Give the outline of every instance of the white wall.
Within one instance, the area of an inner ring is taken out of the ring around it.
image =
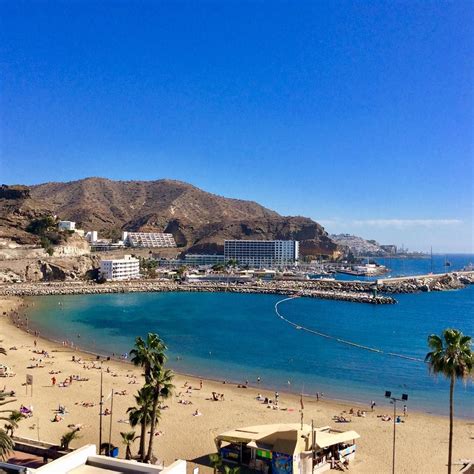
[[[91,444],[82,447],[70,453],[47,464],[35,470],[34,472],[44,474],[53,474],[66,473],[86,463],[89,456],[94,456],[96,453],[96,446]]]

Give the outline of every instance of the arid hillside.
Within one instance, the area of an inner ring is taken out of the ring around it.
[[[337,248],[321,225],[308,218],[283,216],[254,202],[222,197],[204,191],[186,183],[170,180],[144,181],[114,181],[102,178],[87,178],[82,180],[64,183],[47,183],[30,187],[29,202],[41,203],[42,208],[49,209],[63,219],[75,220],[84,230],[98,230],[103,237],[119,236],[121,230],[165,231],[173,233],[179,246],[192,252],[221,252],[225,238],[264,239],[296,239],[301,241],[301,254],[332,254]]]

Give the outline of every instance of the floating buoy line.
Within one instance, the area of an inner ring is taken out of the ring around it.
[[[391,352],[387,352],[380,349],[367,346],[350,341],[328,334],[317,331],[298,324],[288,319],[279,312],[279,304],[301,297],[298,295],[289,297],[279,301],[274,306],[276,315],[283,321],[297,329],[328,339],[333,340],[341,344],[343,344],[360,349],[380,354],[416,362],[424,362],[424,360],[419,358],[413,357]]]

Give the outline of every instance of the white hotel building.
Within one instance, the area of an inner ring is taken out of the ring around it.
[[[100,277],[104,278],[109,281],[118,280],[127,280],[139,278],[139,260],[129,255],[125,255],[122,259],[101,260],[100,265]]]
[[[289,266],[293,265],[298,261],[299,255],[299,242],[288,240],[226,240],[224,243],[224,256],[226,261],[231,260],[236,260],[239,265],[246,265],[259,268],[277,266]]]
[[[170,233],[163,233],[133,232],[124,231],[122,234],[122,239],[125,244],[131,247],[148,248],[172,248],[176,247],[176,243],[172,234]]]

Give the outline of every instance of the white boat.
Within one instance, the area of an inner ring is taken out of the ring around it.
[[[353,275],[358,276],[370,276],[379,275],[388,272],[388,270],[385,266],[381,265],[371,264],[367,263],[362,265],[361,264],[353,265],[348,268],[343,268],[338,270],[338,273]]]

